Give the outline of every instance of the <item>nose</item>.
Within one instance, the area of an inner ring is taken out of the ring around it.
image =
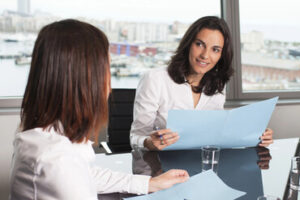
[[[203,50],[200,54],[200,58],[203,59],[207,59],[208,57],[208,52],[206,48],[204,49]]]

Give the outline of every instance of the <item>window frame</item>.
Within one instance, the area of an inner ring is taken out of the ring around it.
[[[0,108],[20,108],[21,106],[23,97],[1,97],[0,100]]]

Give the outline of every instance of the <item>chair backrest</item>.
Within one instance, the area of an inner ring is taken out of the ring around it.
[[[107,132],[107,143],[110,149],[114,152],[126,152],[131,151],[130,141],[129,137],[131,126],[133,119],[133,107],[135,96],[135,89],[113,89],[109,98],[109,120]]]

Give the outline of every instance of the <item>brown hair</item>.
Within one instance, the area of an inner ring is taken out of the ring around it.
[[[185,78],[189,75],[190,71],[189,54],[190,48],[195,39],[197,34],[204,28],[212,30],[217,30],[221,32],[224,38],[224,45],[221,57],[215,67],[208,71],[201,80],[197,87],[193,87],[193,91],[197,93],[203,92],[209,96],[213,95],[217,93],[221,93],[229,79],[233,74],[233,69],[231,65],[232,60],[233,56],[233,51],[231,35],[228,27],[226,23],[223,19],[213,16],[207,16],[199,19],[192,24],[186,32],[181,40],[179,45],[177,49],[168,66],[168,72],[173,81],[179,84],[185,83]]]
[[[108,109],[107,102],[107,96],[110,89],[110,81],[109,58],[108,52],[109,44],[107,38],[104,33],[95,27],[89,24],[75,20],[70,19],[52,23],[43,27],[39,34],[34,46],[30,71],[28,80],[22,104],[21,119],[21,129],[24,131],[38,127],[44,128],[53,127],[56,131],[61,132],[73,142],[81,142],[94,136],[97,141],[98,132],[107,122]]]

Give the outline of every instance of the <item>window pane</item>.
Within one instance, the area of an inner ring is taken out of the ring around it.
[[[300,90],[300,22],[299,24],[300,16],[299,7],[300,5],[298,0],[244,0],[239,1],[240,7],[241,56],[242,58],[242,84],[243,92],[290,91]]]
[[[0,0],[0,97],[18,96],[22,96],[25,88],[28,74],[32,50],[37,34],[41,27],[51,22],[66,18],[74,18],[91,23],[105,32],[110,41],[112,83],[112,87],[117,88],[136,88],[140,75],[150,68],[165,67],[177,45],[189,25],[198,18],[207,15],[215,15],[220,16],[220,1],[216,0],[201,2],[197,0],[188,0],[184,1],[178,0],[169,1],[153,0],[64,0],[57,1],[38,0]]]

